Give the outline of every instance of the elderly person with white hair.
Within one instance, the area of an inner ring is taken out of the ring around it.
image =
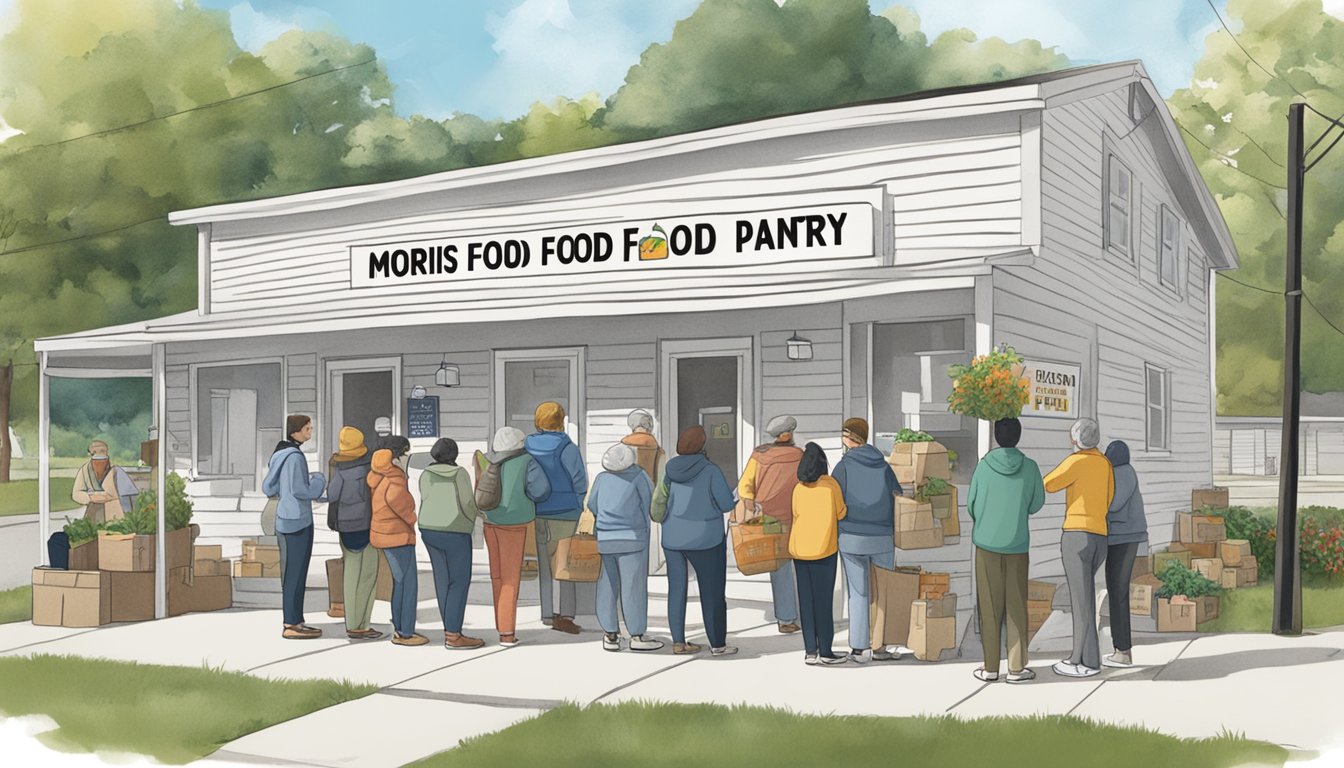
[[[664,478],[668,456],[666,452],[659,444],[653,433],[655,425],[653,416],[647,410],[637,409],[628,414],[627,421],[631,433],[621,439],[621,443],[634,449],[636,458],[634,463],[646,473],[655,488]],[[663,563],[662,551],[659,527],[654,527],[651,531],[649,551],[650,555],[650,571],[656,571]]]
[[[791,531],[793,518],[792,500],[794,487],[799,484],[797,473],[804,451],[796,446],[793,439],[797,421],[793,416],[781,415],[773,418],[767,423],[765,431],[773,438],[772,442],[761,445],[752,452],[738,484],[738,498],[755,514],[769,516],[778,521],[786,534]],[[797,590],[793,563],[790,559],[770,574],[775,619],[780,633],[788,634],[799,631]]]
[[[1062,561],[1069,589],[1073,619],[1073,649],[1070,657],[1055,664],[1053,668],[1057,674],[1069,677],[1089,677],[1100,673],[1101,662],[1096,620],[1095,590],[1096,574],[1105,561],[1108,544],[1107,514],[1116,489],[1111,462],[1098,449],[1100,434],[1098,423],[1089,417],[1076,420],[1070,430],[1070,439],[1075,451],[1043,479],[1046,492],[1066,491],[1066,511],[1061,540]]]
[[[595,479],[586,501],[587,512],[579,527],[582,533],[595,526],[602,566],[596,590],[598,620],[604,632],[603,649],[612,652],[621,650],[619,615],[623,615],[630,635],[629,646],[632,651],[656,651],[663,647],[663,642],[643,636],[647,629],[650,515],[654,486],[645,472],[636,463],[636,450],[629,445],[618,443],[607,450],[602,459],[603,472]]]

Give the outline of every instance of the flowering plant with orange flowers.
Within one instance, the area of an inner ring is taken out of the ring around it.
[[[1023,359],[1011,346],[1001,345],[994,348],[990,353],[976,357],[969,366],[963,365],[950,366],[948,371],[953,380],[953,390],[948,399],[950,412],[990,421],[1018,417],[1027,402],[1029,394],[1029,383],[1023,375]]]

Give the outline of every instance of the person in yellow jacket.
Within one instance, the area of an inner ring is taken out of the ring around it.
[[[1099,424],[1091,418],[1080,418],[1070,428],[1070,438],[1075,451],[1044,478],[1044,489],[1050,493],[1066,491],[1066,510],[1061,539],[1062,562],[1069,588],[1073,621],[1073,649],[1069,658],[1056,663],[1053,668],[1056,674],[1069,677],[1089,677],[1100,673],[1101,662],[1096,620],[1096,574],[1104,563],[1107,550],[1107,516],[1114,493],[1113,469],[1107,457],[1097,449],[1100,441]]]
[[[806,664],[843,664],[850,656],[837,656],[832,650],[834,631],[833,602],[837,565],[839,521],[845,518],[847,510],[839,483],[828,474],[828,463],[824,451],[815,443],[807,443],[797,470],[798,483],[792,491],[792,527],[789,534],[789,553],[794,560]]]

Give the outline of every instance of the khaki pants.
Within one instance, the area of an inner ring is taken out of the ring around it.
[[[371,544],[358,551],[347,549],[342,543],[340,547],[343,561],[343,577],[342,582],[346,631],[364,631],[370,628],[379,564],[378,552]]]
[[[1027,554],[1000,554],[976,548],[975,557],[976,586],[985,671],[993,673],[999,672],[1001,655],[1002,627],[1006,619],[1009,673],[1019,673],[1027,664],[1028,627],[1027,610],[1027,578],[1029,559]]]

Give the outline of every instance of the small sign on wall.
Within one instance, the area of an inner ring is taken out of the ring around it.
[[[1023,362],[1024,374],[1029,383],[1028,400],[1022,412],[1022,416],[1032,416],[1075,419],[1078,414],[1077,400],[1080,390],[1081,368],[1077,365],[1027,360]]]
[[[428,396],[420,398],[407,398],[408,437],[412,439],[421,438],[437,438],[439,434],[439,398],[435,396]]]

